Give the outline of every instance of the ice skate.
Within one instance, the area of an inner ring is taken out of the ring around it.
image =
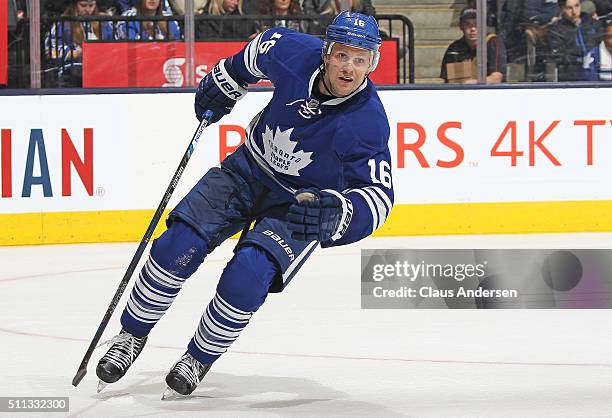
[[[166,382],[168,386],[162,397],[162,400],[188,395],[192,393],[203,378],[210,368],[212,364],[203,364],[186,352],[174,365],[166,377]]]
[[[141,352],[147,341],[147,337],[136,337],[122,329],[120,333],[111,339],[107,344],[112,346],[100,360],[96,369],[96,373],[100,380],[97,391],[99,393],[107,384],[116,382],[123,377],[129,368]]]

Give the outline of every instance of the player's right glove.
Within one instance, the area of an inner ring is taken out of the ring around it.
[[[236,102],[242,98],[247,92],[246,88],[247,84],[239,79],[231,65],[231,59],[223,59],[217,63],[213,69],[201,80],[197,89],[194,104],[196,116],[200,122],[205,112],[209,110],[213,112],[211,123],[217,122],[224,116],[230,113]]]
[[[292,238],[298,240],[322,242],[330,240],[337,240],[346,232],[352,216],[352,203],[337,192],[330,190],[320,190],[313,188],[297,190],[296,195],[297,203],[290,205],[287,216],[288,228],[292,233]]]

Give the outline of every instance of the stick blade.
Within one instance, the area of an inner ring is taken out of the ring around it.
[[[79,369],[74,377],[72,381],[72,385],[75,387],[78,386],[78,385],[87,373],[87,369],[85,368],[79,368]]]

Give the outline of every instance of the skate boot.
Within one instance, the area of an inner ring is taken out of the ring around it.
[[[188,395],[192,393],[203,378],[210,368],[212,364],[204,364],[192,357],[187,351],[174,365],[166,377],[167,389],[163,395],[162,400],[178,395]]]
[[[108,344],[112,346],[100,360],[96,369],[96,373],[100,380],[98,387],[98,394],[108,383],[114,383],[124,376],[129,368],[141,352],[147,341],[147,336],[143,337],[136,337],[122,329],[120,333],[111,339]]]

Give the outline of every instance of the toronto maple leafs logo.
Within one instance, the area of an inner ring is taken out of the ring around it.
[[[278,172],[293,176],[299,176],[299,170],[309,165],[312,161],[311,156],[313,152],[305,152],[301,150],[294,152],[297,142],[290,139],[293,128],[282,131],[278,127],[273,132],[266,124],[266,129],[263,135],[264,157],[269,164]]]

